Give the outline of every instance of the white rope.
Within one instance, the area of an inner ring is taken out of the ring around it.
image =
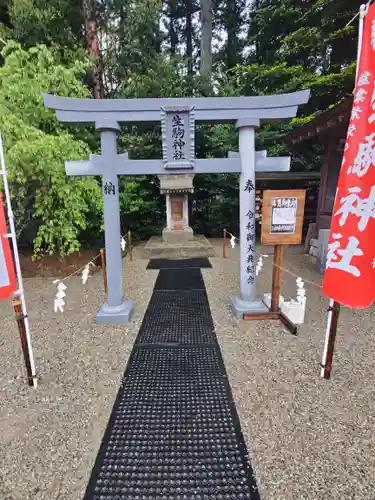
[[[274,264],[275,266],[289,274],[294,277],[298,279],[302,279],[301,276],[293,272],[287,268],[286,267]],[[321,290],[322,286],[321,285],[307,279],[303,278],[304,283],[308,283],[316,287]],[[270,256],[270,254],[263,254],[259,252],[256,249],[256,252],[259,258],[266,258]],[[228,234],[233,238],[239,241],[241,240],[236,236],[229,232],[229,231],[225,230],[227,234]]]

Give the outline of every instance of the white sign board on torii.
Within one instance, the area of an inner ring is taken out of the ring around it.
[[[98,323],[118,324],[129,321],[134,305],[132,301],[123,298],[121,249],[119,245],[120,237],[120,213],[118,183],[118,175],[129,175],[195,173],[240,173],[240,294],[232,299],[232,309],[237,317],[242,317],[244,313],[262,311],[266,309],[257,294],[255,279],[255,171],[289,171],[290,157],[268,158],[265,152],[255,152],[254,130],[262,122],[269,123],[276,120],[291,118],[296,115],[298,106],[308,101],[309,90],[276,96],[203,98],[137,99],[125,99],[103,100],[67,98],[50,95],[44,95],[45,106],[56,110],[56,116],[59,121],[69,123],[94,124],[101,134],[101,155],[91,155],[88,161],[65,161],[67,175],[99,175],[103,177],[104,216],[108,295],[107,301],[100,309],[96,318]],[[163,156],[162,160],[133,160],[128,158],[128,154],[117,154],[117,137],[121,123],[134,123],[139,122],[162,123]],[[225,123],[234,122],[239,130],[239,153],[229,153],[229,158],[217,159],[195,159],[194,135],[196,122]]]

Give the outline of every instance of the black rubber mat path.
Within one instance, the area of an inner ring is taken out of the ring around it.
[[[243,437],[214,328],[206,292],[200,270],[194,273],[196,281],[176,272],[172,274],[167,270],[160,270],[158,288],[155,288],[126,369],[85,495],[86,500],[260,500]]]
[[[166,269],[159,272],[154,289],[156,291],[164,290],[162,291],[190,291],[199,290],[204,291],[205,287],[202,275],[200,269],[196,268],[192,268],[190,269]]]

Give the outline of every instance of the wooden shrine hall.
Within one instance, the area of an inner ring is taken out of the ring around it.
[[[349,95],[344,99],[315,118],[287,135],[284,140],[291,151],[300,153],[314,143],[322,144],[324,152],[320,172],[321,178],[316,218],[316,222],[311,224],[306,239],[310,254],[317,258],[317,268],[320,273],[324,273],[326,250],[336,191],[348,126],[351,112],[353,97]]]

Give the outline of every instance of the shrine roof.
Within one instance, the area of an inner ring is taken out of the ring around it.
[[[297,145],[302,142],[318,138],[324,142],[326,142],[334,138],[345,138],[349,122],[353,99],[353,95],[348,95],[337,104],[323,112],[307,123],[297,128],[283,138],[285,143],[292,147]]]
[[[319,180],[320,182],[321,176],[321,172],[307,172],[303,171],[301,172],[291,171],[289,172],[256,172],[256,181],[288,181],[286,180],[314,181]]]

